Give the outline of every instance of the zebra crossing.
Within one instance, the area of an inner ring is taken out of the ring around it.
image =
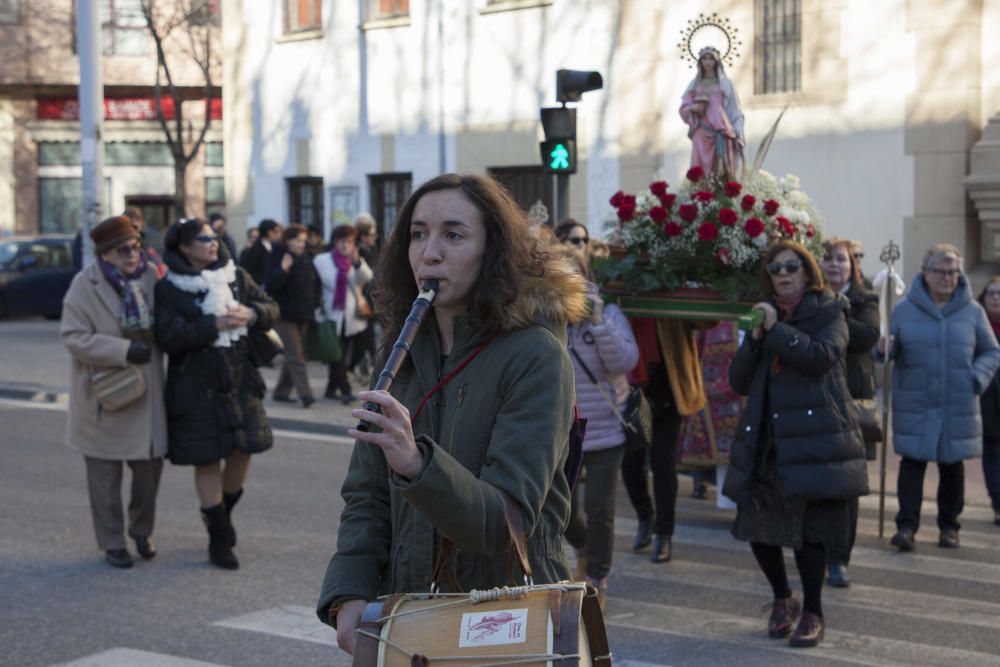
[[[626,667],[659,667],[689,665],[882,665],[1000,666],[1000,528],[992,525],[992,513],[982,507],[969,507],[963,515],[962,549],[948,550],[937,548],[933,501],[925,504],[924,523],[915,553],[900,554],[887,546],[893,525],[887,521],[885,540],[877,539],[877,498],[862,499],[858,541],[850,568],[855,583],[848,589],[825,588],[823,606],[828,625],[825,640],[817,649],[794,649],[765,635],[766,615],[758,607],[769,600],[769,589],[746,546],[728,535],[732,512],[717,509],[709,502],[682,498],[679,502],[673,561],[662,565],[649,562],[647,553],[634,554],[629,547],[636,522],[620,510],[616,523],[616,551],[605,616],[616,664]],[[310,601],[288,601],[213,622],[212,629],[220,642],[235,642],[248,635],[323,645],[327,650],[322,665],[351,665],[350,657],[337,650],[335,632],[317,622]],[[218,664],[144,651],[141,646],[118,647],[65,664],[75,666],[140,664],[167,667],[201,667]],[[797,589],[797,575],[789,554],[789,574],[793,589]],[[890,497],[888,515],[896,509]]]

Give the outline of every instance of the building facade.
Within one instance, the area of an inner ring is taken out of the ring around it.
[[[0,234],[26,234],[75,231],[80,225],[81,179],[78,102],[79,64],[75,49],[75,0],[0,0]],[[103,215],[119,213],[128,205],[141,207],[150,228],[161,229],[178,215],[174,203],[174,159],[156,113],[154,91],[157,63],[155,46],[142,15],[142,0],[100,0],[103,45],[105,180]],[[202,147],[186,172],[187,215],[201,215],[224,208],[221,86],[215,85],[210,115],[213,120]],[[190,149],[205,118],[205,79],[192,60],[185,57],[184,27],[174,30],[163,44],[183,106],[182,140]],[[163,12],[181,10],[193,4],[188,0],[162,0],[155,5]],[[160,106],[169,124],[176,120],[174,102],[165,92]],[[194,23],[200,20],[218,21],[217,10],[213,16],[191,18]],[[214,29],[215,50],[218,54],[218,29]],[[216,81],[221,80],[221,65],[216,65]]]
[[[508,184],[524,206],[541,199],[551,210],[553,181],[540,173],[538,108],[555,104],[556,69],[600,70],[606,84],[576,104],[579,172],[571,179],[569,213],[599,236],[611,211],[607,198],[618,189],[640,190],[655,177],[677,182],[688,165],[690,145],[677,109],[695,69],[684,59],[686,30],[713,14],[726,25],[740,54],[727,70],[742,101],[750,156],[783,108],[788,107],[764,166],[775,175],[796,174],[826,220],[827,233],[861,240],[866,247],[865,273],[877,271],[879,250],[891,238],[902,247],[904,272],[912,276],[927,245],[941,240],[957,244],[973,264],[990,267],[1000,249],[966,191],[974,148],[1000,101],[1000,44],[987,30],[1000,24],[1000,0],[677,0],[359,0],[347,3],[318,0],[225,0],[223,14],[227,210],[232,224],[256,224],[262,217],[331,226],[369,209],[387,230],[404,196],[423,181],[445,171],[489,171]],[[697,33],[700,40],[713,35],[710,27]]]

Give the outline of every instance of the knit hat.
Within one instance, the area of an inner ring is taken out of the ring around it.
[[[131,238],[141,241],[141,236],[135,225],[129,217],[122,215],[103,220],[90,231],[90,236],[94,243],[96,253],[105,253]]]

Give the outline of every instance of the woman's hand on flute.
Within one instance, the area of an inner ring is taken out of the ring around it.
[[[348,435],[358,440],[372,444],[381,448],[391,469],[399,475],[408,479],[413,479],[419,474],[424,465],[423,456],[417,445],[412,431],[409,410],[386,391],[363,391],[358,396],[363,405],[369,401],[381,405],[381,414],[358,408],[352,410],[352,416],[366,421],[380,428],[381,432],[361,432],[354,428],[348,429]]]

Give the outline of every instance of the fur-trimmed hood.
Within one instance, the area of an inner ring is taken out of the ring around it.
[[[506,332],[517,330],[534,324],[544,326],[551,330],[564,332],[569,324],[580,320],[587,315],[586,299],[587,291],[587,282],[573,267],[570,261],[565,257],[550,253],[545,261],[543,272],[539,275],[524,279],[515,302],[509,308],[507,317],[504,321],[504,328]]]

